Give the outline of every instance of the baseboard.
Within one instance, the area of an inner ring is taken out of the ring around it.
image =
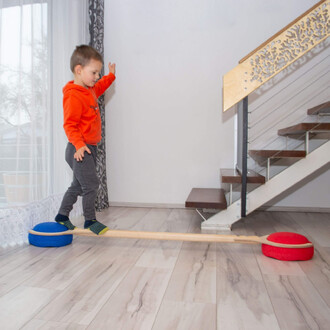
[[[324,207],[304,207],[284,206],[269,206],[265,205],[261,207],[257,210],[265,211],[290,212],[302,212],[321,213],[330,213],[330,208]]]
[[[304,207],[282,206],[269,206],[265,205],[257,209],[261,211],[288,212],[302,212],[323,213],[330,213],[330,208],[320,207]],[[110,206],[116,207],[120,207],[153,208],[163,208],[182,209],[186,209],[185,205],[177,203],[178,204],[160,203],[145,203],[123,202],[110,202]]]
[[[144,203],[124,202],[110,202],[110,206],[117,207],[127,207],[146,208],[165,208],[184,209],[186,205],[182,204],[178,204],[158,203]]]

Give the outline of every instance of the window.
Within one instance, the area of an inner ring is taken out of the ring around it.
[[[25,1],[23,5],[14,5],[15,1],[7,2],[7,6],[0,9],[0,139],[0,206],[18,205],[44,198],[48,191],[47,179],[48,175],[48,155],[49,131],[47,122],[48,114],[48,60],[47,37],[47,4],[40,1]]]

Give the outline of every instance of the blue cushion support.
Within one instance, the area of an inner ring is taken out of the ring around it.
[[[73,235],[50,236],[42,236],[29,233],[28,238],[30,244],[39,247],[59,247],[71,244],[73,239]],[[33,230],[41,232],[59,232],[68,231],[67,227],[56,222],[46,222],[36,225]]]

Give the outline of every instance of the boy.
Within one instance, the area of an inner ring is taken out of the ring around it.
[[[64,196],[58,213],[54,220],[70,229],[76,228],[71,222],[68,217],[71,210],[79,195],[82,195],[82,202],[85,221],[84,228],[88,228],[93,232],[98,235],[104,234],[109,228],[96,220],[95,205],[95,201],[99,185],[99,180],[96,173],[96,157],[97,145],[101,139],[101,119],[97,98],[102,95],[115,79],[115,64],[108,63],[109,74],[99,79],[103,63],[102,56],[92,47],[85,45],[81,45],[76,47],[71,57],[70,66],[74,76],[74,80],[67,83],[63,89],[64,129],[68,139],[68,143],[65,157],[67,162],[73,171],[73,181]]]

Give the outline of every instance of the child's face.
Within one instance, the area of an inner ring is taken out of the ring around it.
[[[75,70],[75,78],[74,82],[77,84],[86,88],[91,87],[93,87],[96,82],[99,78],[102,67],[102,63],[99,61],[92,59],[84,66],[78,65]]]

